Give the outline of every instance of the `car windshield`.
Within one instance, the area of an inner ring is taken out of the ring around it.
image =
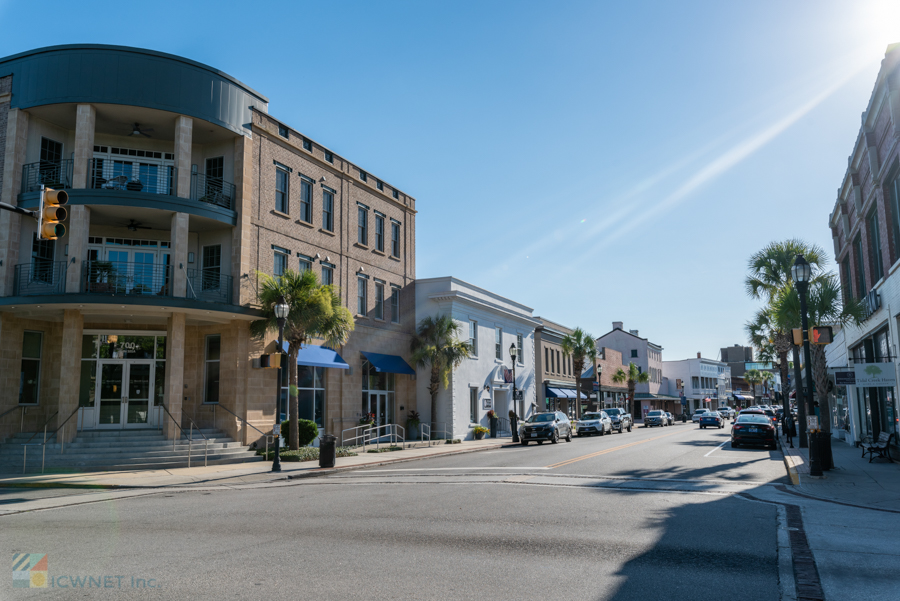
[[[598,413],[585,413],[582,418],[582,420],[597,420],[601,419],[601,415]]]
[[[693,413],[698,414],[700,414],[708,412],[708,410],[706,409],[698,409]]]
[[[766,416],[757,414],[746,414],[739,416],[736,423],[740,424],[745,423],[756,423],[767,424],[768,420]]]
[[[660,416],[664,413],[660,411],[650,411],[648,414],[648,416]]]
[[[527,423],[544,422],[551,422],[555,420],[555,414],[536,414],[528,418]]]
[[[609,409],[605,412],[610,416],[615,416],[619,415],[620,411],[619,409]]]

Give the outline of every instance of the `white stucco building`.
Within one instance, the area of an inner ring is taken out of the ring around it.
[[[417,367],[417,394],[419,411],[423,423],[432,422],[436,437],[444,427],[451,438],[473,439],[472,429],[477,425],[488,427],[487,411],[493,408],[501,418],[506,418],[513,405],[512,363],[509,351],[511,346],[516,346],[515,387],[522,392],[522,399],[514,405],[519,417],[526,418],[535,410],[534,332],[540,323],[533,318],[533,309],[448,275],[447,277],[416,280],[416,324],[427,316],[449,314],[460,326],[460,338],[469,340],[475,349],[475,355],[454,370],[449,388],[439,391],[436,416],[430,416],[429,368]]]
[[[663,374],[670,384],[670,394],[678,396],[677,380],[681,380],[684,387],[684,395],[688,401],[687,410],[689,414],[699,408],[712,408],[729,405],[729,400],[732,394],[731,385],[731,370],[727,364],[716,360],[703,358],[699,352],[696,358],[663,362]],[[710,403],[704,403],[705,398],[710,398]]]

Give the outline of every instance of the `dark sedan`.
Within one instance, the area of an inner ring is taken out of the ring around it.
[[[534,414],[526,420],[522,430],[521,444],[525,446],[532,441],[542,444],[546,439],[555,444],[563,437],[568,442],[572,441],[573,428],[567,416],[561,412],[547,412]]]
[[[736,448],[742,445],[761,445],[772,449],[776,448],[776,438],[775,427],[767,415],[763,414],[740,414],[732,428],[731,437],[731,447]]]

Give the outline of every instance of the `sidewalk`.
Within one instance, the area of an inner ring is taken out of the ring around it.
[[[271,461],[162,470],[52,474],[0,474],[0,487],[45,488],[79,488],[100,489],[153,488],[197,485],[242,484],[320,476],[338,472],[386,465],[438,456],[461,454],[500,448],[512,445],[510,438],[498,438],[426,447],[379,453],[360,452],[357,456],[337,458],[335,468],[319,468],[318,461],[298,462],[282,462],[282,472],[271,473]]]
[[[862,450],[837,439],[832,439],[832,451],[835,468],[824,472],[824,478],[814,478],[809,475],[809,449],[798,449],[798,438],[794,438],[794,449],[788,448],[783,435],[780,440],[781,449],[784,455],[785,465],[795,486],[790,490],[814,497],[865,507],[900,511],[900,463],[895,456],[895,464],[883,459],[874,459],[870,464],[868,458],[861,458]]]

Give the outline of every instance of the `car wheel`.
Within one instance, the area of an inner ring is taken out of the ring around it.
[[[629,433],[630,432],[632,431],[632,425],[630,424],[627,429]]]
[[[522,440],[521,443],[522,446],[528,446],[529,441],[525,440]]]
[[[733,441],[731,443],[731,447],[734,448],[738,448],[739,446],[739,444],[737,442]]]
[[[558,430],[554,430],[554,432],[551,438],[551,443],[553,444],[557,444],[559,440],[559,434]]]
[[[604,436],[606,432],[604,427],[601,424],[601,428],[599,432],[599,436]]]
[[[566,441],[570,443],[571,443],[573,439],[572,436],[571,430],[570,429],[568,436],[567,434]]]

